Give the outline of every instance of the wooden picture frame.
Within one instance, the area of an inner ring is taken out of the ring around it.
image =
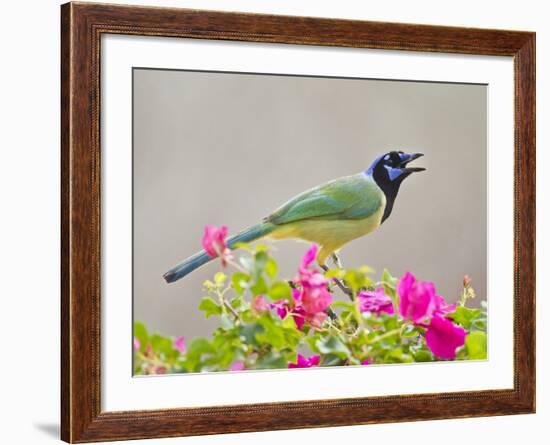
[[[531,413],[535,412],[535,33],[526,32],[461,28],[314,18],[83,3],[68,3],[61,6],[61,203],[62,238],[61,251],[61,438],[68,442],[85,442],[347,425],[418,420]],[[346,47],[506,56],[513,56],[515,74],[514,289],[514,389],[325,400],[126,412],[102,412],[100,385],[101,336],[100,323],[100,181],[100,39],[103,34],[117,34]]]

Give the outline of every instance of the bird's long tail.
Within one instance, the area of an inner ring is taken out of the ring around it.
[[[164,274],[163,276],[167,283],[172,283],[184,277],[196,269],[214,259],[214,257],[209,256],[206,251],[202,250],[182,262]],[[275,227],[275,225],[271,223],[260,223],[249,228],[227,239],[227,246],[231,249],[233,249],[237,243],[251,242],[257,240],[267,235],[273,231]]]

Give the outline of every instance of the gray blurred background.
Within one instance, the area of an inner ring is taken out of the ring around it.
[[[390,218],[375,232],[345,246],[340,253],[345,268],[368,264],[379,273],[386,267],[397,277],[409,269],[420,279],[434,281],[438,292],[450,301],[458,300],[463,274],[470,274],[479,299],[486,297],[486,86],[476,85],[262,75],[134,69],[134,319],[143,321],[152,329],[171,335],[210,335],[218,320],[205,320],[197,307],[203,294],[202,283],[221,268],[216,260],[174,284],[165,284],[162,274],[199,249],[205,224],[228,225],[231,234],[257,222],[294,195],[325,181],[365,170],[378,155],[393,149],[426,154],[414,164],[428,168],[426,172],[414,174],[403,183]],[[274,243],[282,274],[291,278],[307,245],[290,240]]]

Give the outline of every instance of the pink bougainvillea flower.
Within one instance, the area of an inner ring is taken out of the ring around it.
[[[366,291],[360,292],[357,296],[361,312],[370,312],[378,314],[385,313],[390,314],[394,314],[394,309],[392,301],[390,297],[386,295],[383,288],[379,288],[374,291]]]
[[[370,365],[371,363],[371,362],[368,358],[364,360],[361,363],[361,365]]]
[[[298,329],[301,329],[303,325],[307,322],[315,329],[319,329],[327,317],[326,311],[332,302],[332,296],[327,288],[328,281],[319,271],[311,266],[317,255],[317,245],[312,245],[305,254],[302,259],[299,267],[298,274],[294,281],[299,288],[292,289],[292,303],[285,300],[280,300],[271,304],[269,308],[274,308],[280,318],[285,318],[289,312],[291,313]]]
[[[164,366],[160,365],[154,368],[154,373],[157,374],[166,374],[167,370],[168,369]]]
[[[313,244],[312,244],[308,250],[304,255],[302,258],[300,265],[300,270],[307,270],[316,258],[318,249],[317,245]]]
[[[133,346],[135,351],[138,351],[140,348],[140,342],[137,337],[134,337],[133,340]]]
[[[269,308],[276,310],[278,316],[282,319],[284,319],[288,313],[293,311],[294,308],[301,306],[300,297],[301,299],[301,292],[297,289],[292,289],[293,302],[291,303],[285,299],[278,300],[273,303],[269,304]]]
[[[432,317],[436,308],[436,300],[435,287],[432,282],[426,282],[418,281],[410,272],[406,272],[397,285],[397,292],[400,299],[399,308],[399,312],[404,318],[412,320],[415,324],[427,320]]]
[[[182,354],[184,354],[186,351],[185,337],[181,336],[178,336],[174,341],[174,348],[180,352]]]
[[[283,320],[287,315],[287,314],[291,313],[297,327],[300,331],[306,320],[306,316],[305,312],[303,308],[299,302],[292,305],[286,300],[279,300],[275,302],[270,304],[269,307],[275,309],[278,316]]]
[[[266,311],[270,309],[270,305],[267,301],[265,297],[261,295],[256,295],[258,296],[255,296],[252,302],[252,310],[257,313],[261,313]]]
[[[275,309],[278,316],[283,320],[286,316],[291,310],[289,303],[287,300],[278,300],[270,304],[270,309]]]
[[[328,279],[315,268],[310,267],[317,255],[317,245],[312,245],[304,255],[300,264],[298,276],[296,282],[301,286],[302,290],[300,297],[301,304],[307,315],[312,317],[321,312],[325,312],[332,302],[332,296],[328,290]]]
[[[304,307],[298,306],[293,309],[292,310],[292,314],[293,318],[298,330],[301,330],[306,321],[306,315],[303,308]]]
[[[313,316],[319,313],[324,313],[329,306],[332,302],[332,296],[328,290],[325,283],[325,285],[318,287],[304,287],[302,294],[301,302],[304,309],[307,315]]]
[[[210,224],[205,227],[202,243],[204,249],[208,255],[214,258],[220,256],[223,266],[226,266],[228,260],[232,258],[231,250],[226,246],[226,239],[228,232],[228,228],[224,225],[219,228]]]
[[[245,365],[243,361],[236,361],[230,366],[229,370],[232,371],[241,371],[245,369]]]
[[[425,335],[427,346],[432,352],[434,356],[440,359],[454,359],[456,356],[456,349],[464,345],[465,341],[466,333],[465,329],[455,324],[448,319],[436,315],[432,318]]]
[[[434,315],[446,316],[448,314],[453,313],[456,309],[456,304],[448,304],[442,296],[436,295],[434,299],[435,308],[434,313]]]
[[[204,230],[204,234],[202,239],[202,243],[203,247],[210,257],[214,257],[218,256],[227,247],[225,239],[227,236],[228,230],[227,226],[224,225],[218,228],[218,227],[211,225],[206,225]]]
[[[319,355],[315,355],[308,358],[300,354],[298,354],[296,363],[289,362],[288,364],[288,368],[308,368],[319,365],[320,357]]]
[[[306,316],[306,320],[312,327],[316,329],[320,329],[322,325],[327,318],[328,317],[326,313],[324,312],[319,312],[311,316]]]

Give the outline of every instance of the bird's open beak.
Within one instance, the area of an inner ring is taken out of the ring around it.
[[[408,155],[403,161],[402,160],[400,167],[401,167],[403,171],[411,173],[424,171],[427,169],[420,167],[406,167],[407,164],[416,159],[423,156],[423,153],[416,153]]]

